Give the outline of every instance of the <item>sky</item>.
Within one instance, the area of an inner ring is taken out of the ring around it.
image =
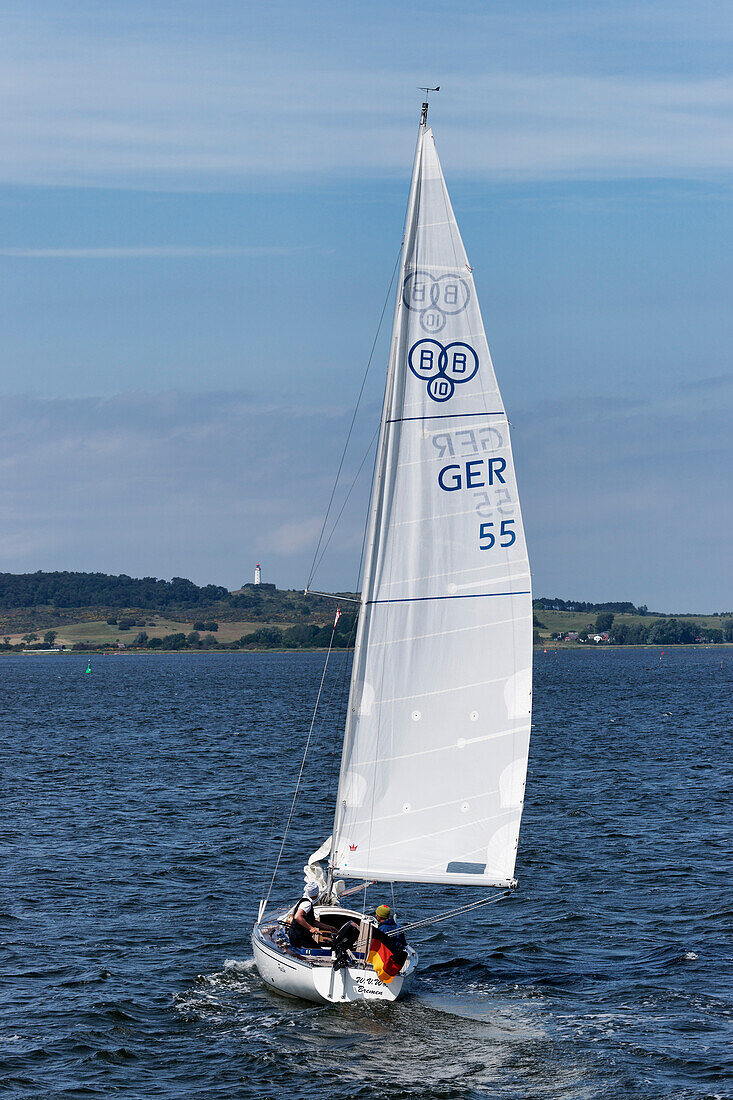
[[[588,600],[631,600],[665,612],[733,610],[731,267],[733,132],[730,5],[708,2],[503,2],[251,2],[26,0],[0,8],[0,329],[0,571],[72,569],[171,577],[240,587],[261,561],[265,581],[303,588],[398,252],[421,97],[419,84],[442,85],[431,105],[431,123],[474,274],[494,363],[509,416],[536,594]],[[328,591],[355,586],[371,462],[368,453],[379,412],[386,362],[383,328],[370,369],[336,507],[365,461],[315,580]]]

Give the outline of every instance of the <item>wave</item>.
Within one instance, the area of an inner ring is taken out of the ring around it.
[[[242,960],[232,959],[226,959],[224,962],[224,969],[227,971],[232,971],[244,973],[252,972],[256,967],[254,957]]]

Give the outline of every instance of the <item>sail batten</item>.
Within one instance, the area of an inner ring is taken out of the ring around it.
[[[368,879],[501,886],[512,885],[523,799],[530,729],[532,612],[530,575],[506,417],[486,341],[472,273],[446,189],[431,130],[420,128],[411,185],[367,538],[367,552],[330,862],[336,873]]]

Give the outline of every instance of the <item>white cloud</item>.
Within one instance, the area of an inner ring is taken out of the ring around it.
[[[271,548],[278,553],[288,556],[298,554],[308,550],[313,550],[322,526],[322,518],[310,517],[295,523],[288,523],[281,526],[270,533],[269,540]]]
[[[194,4],[194,18],[182,19],[164,8],[152,23],[148,13],[115,21],[108,12],[71,20],[19,14],[0,43],[4,108],[0,120],[0,180],[15,183],[186,189],[262,187],[276,177],[299,177],[315,173],[402,173],[406,170],[423,68],[440,56],[442,95],[435,108],[440,144],[453,175],[524,178],[649,176],[699,178],[729,173],[733,165],[733,83],[703,63],[664,74],[653,61],[651,12],[640,22],[651,55],[647,70],[631,70],[621,41],[594,65],[584,55],[602,45],[592,35],[618,36],[619,21],[596,11],[584,31],[583,48],[567,49],[584,26],[571,18],[562,35],[562,16],[538,18],[547,38],[546,55],[539,64],[537,40],[523,65],[519,48],[527,32],[512,18],[454,20],[449,8],[433,10],[429,53],[421,36],[405,36],[399,65],[387,38],[403,31],[402,14],[387,7],[373,12],[369,35],[382,28],[382,46],[350,62],[355,29],[342,14],[322,43],[312,29],[303,43],[280,21],[284,6],[276,5],[240,26],[234,17],[228,36],[220,15],[209,23]],[[665,7],[655,8],[658,26],[675,27],[681,43],[687,24],[668,22]],[[478,46],[498,40],[510,46],[489,61]]]

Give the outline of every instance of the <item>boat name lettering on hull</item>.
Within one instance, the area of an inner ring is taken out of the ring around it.
[[[360,991],[369,992],[373,994],[386,995],[385,987],[381,981],[375,977],[353,976],[353,983]]]

